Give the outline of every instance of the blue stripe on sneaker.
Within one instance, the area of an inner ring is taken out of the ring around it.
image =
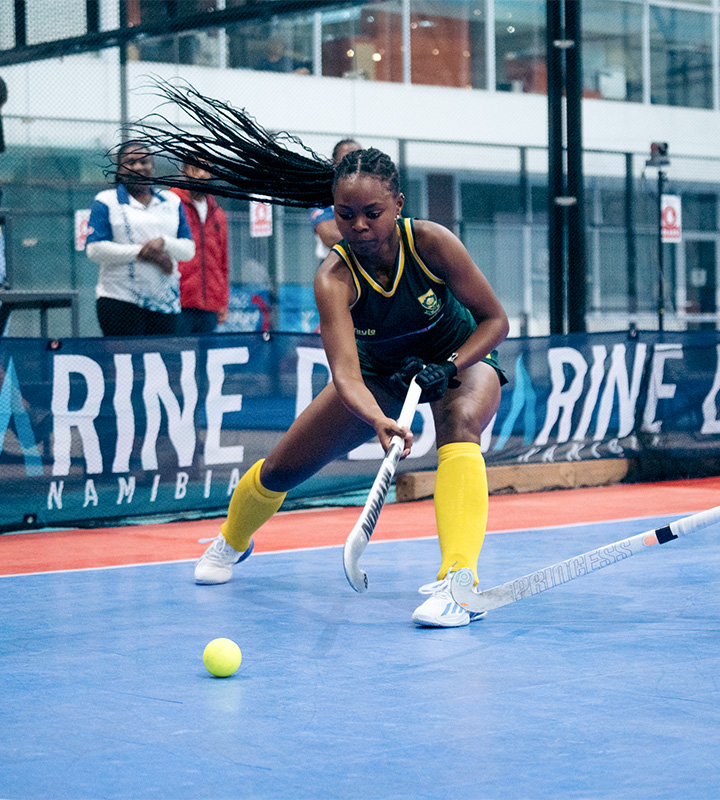
[[[443,616],[450,614],[454,614],[462,612],[463,610],[456,602],[452,601],[447,604],[445,608],[441,614]]]

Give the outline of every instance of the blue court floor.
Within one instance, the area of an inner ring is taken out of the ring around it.
[[[195,586],[190,562],[6,577],[0,579],[0,797],[4,800],[227,800],[259,798],[297,800],[543,800],[547,799],[710,800],[720,794],[720,530],[708,529],[532,598],[499,609],[468,627],[453,630],[419,629],[410,624],[419,585],[434,579],[438,553],[435,540],[370,543],[361,563],[370,576],[370,591],[359,597],[345,584],[340,548],[259,554],[238,568],[233,582],[216,588]],[[481,559],[481,586],[488,587],[670,520],[665,517],[489,535]],[[204,645],[218,635],[234,639],[244,651],[241,669],[229,679],[212,678],[201,664]]]

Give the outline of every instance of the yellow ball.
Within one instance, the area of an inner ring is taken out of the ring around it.
[[[226,638],[216,638],[209,643],[205,648],[203,654],[203,663],[207,670],[213,675],[217,677],[227,677],[235,673],[238,669],[241,663],[242,655],[240,648],[234,641]]]

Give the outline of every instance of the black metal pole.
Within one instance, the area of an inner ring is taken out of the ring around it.
[[[124,142],[128,139],[129,135],[127,128],[129,119],[128,102],[127,50],[128,48],[128,42],[124,40],[119,42],[119,72],[120,116],[121,130],[120,128],[121,141]],[[119,6],[121,30],[127,28],[127,3],[121,2]]]
[[[403,139],[398,139],[398,151],[397,166],[399,183],[401,191],[407,193],[409,184],[407,164],[407,140]],[[404,208],[404,216],[412,216],[410,207],[407,204]],[[407,194],[405,196],[407,202]]]
[[[587,265],[582,126],[582,91],[581,0],[565,0],[565,41],[566,83],[567,187],[568,200],[567,213],[567,288],[568,332],[586,332]]]
[[[637,311],[637,253],[635,237],[634,210],[633,158],[632,153],[625,153],[625,219],[627,262],[627,284],[628,312],[634,315]]]
[[[14,0],[14,31],[15,39],[14,48],[26,46],[27,42],[26,0]]]
[[[664,331],[664,295],[665,291],[664,284],[664,257],[662,227],[662,198],[666,176],[665,172],[661,169],[658,169],[658,274],[658,297],[657,302],[658,324],[658,329],[660,332]]]
[[[549,266],[549,325],[551,334],[561,334],[565,332],[565,289],[564,285],[565,227],[565,209],[557,200],[565,197],[565,185],[563,141],[563,74],[562,51],[555,43],[562,40],[562,10],[563,0],[546,0],[546,48],[548,83],[548,244]]]

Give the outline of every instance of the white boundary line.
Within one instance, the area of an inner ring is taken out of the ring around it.
[[[488,531],[487,535],[504,535],[580,527],[595,525],[622,524],[654,519],[677,518],[698,512],[688,511],[609,520],[599,520],[587,522],[570,523],[554,526],[541,526],[537,527]],[[50,570],[46,570],[8,574],[0,574],[0,580],[32,576],[96,571],[138,567],[188,563],[195,563],[200,556],[193,558],[173,559],[149,562],[136,562],[132,563],[91,567]],[[262,552],[253,552],[253,558],[283,554],[339,548],[345,545],[338,544],[288,548]],[[387,539],[373,540],[373,544],[377,545],[401,542],[424,541],[436,539],[436,534],[422,536]]]

